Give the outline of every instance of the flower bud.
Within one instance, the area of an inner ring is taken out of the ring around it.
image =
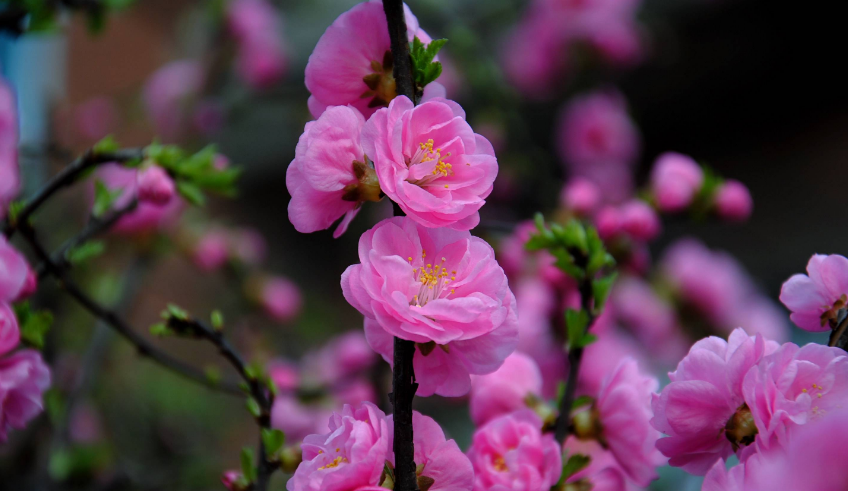
[[[562,205],[580,215],[587,215],[592,213],[596,208],[600,202],[601,197],[600,192],[597,186],[589,180],[582,178],[576,178],[567,183],[562,191],[560,201]]]
[[[612,206],[608,206],[600,210],[600,211],[595,218],[596,226],[600,237],[606,240],[618,234],[621,229],[621,214],[619,210]]]
[[[640,200],[633,200],[623,205],[620,210],[621,216],[621,227],[626,233],[635,239],[645,241],[651,240],[657,236],[661,229],[661,225],[658,217],[655,211],[646,203]]]
[[[244,485],[246,481],[240,473],[234,470],[228,470],[223,473],[221,479],[222,484],[230,491],[242,491],[246,489]]]
[[[288,322],[295,318],[300,312],[302,305],[302,299],[300,291],[296,284],[286,278],[276,277],[266,281],[262,288],[261,297],[261,302],[266,312],[275,319],[282,322]]]
[[[672,152],[668,152],[659,156],[654,165],[651,175],[651,189],[659,209],[665,212],[674,212],[683,210],[690,205],[703,184],[704,177],[702,169],[691,157],[681,154]]]
[[[37,290],[38,286],[38,278],[37,273],[28,267],[27,275],[24,283],[17,297],[14,301],[17,302],[22,301],[28,298],[34,294]]]
[[[152,165],[139,171],[138,178],[138,197],[140,201],[144,201],[159,205],[165,205],[173,198],[175,191],[175,186],[173,181],[166,171],[162,168],[156,165]]]
[[[717,214],[722,218],[735,221],[741,221],[745,220],[750,216],[753,206],[752,198],[749,191],[745,185],[738,181],[734,180],[728,180],[720,186],[715,195],[714,200]]]
[[[229,257],[229,247],[227,237],[224,232],[217,230],[213,230],[204,235],[196,244],[193,256],[195,264],[201,269],[208,272],[213,271],[223,266],[227,261]]]

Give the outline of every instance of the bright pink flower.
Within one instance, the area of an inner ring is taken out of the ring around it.
[[[148,78],[143,91],[143,99],[148,116],[156,129],[157,133],[167,141],[176,141],[184,135],[190,119],[187,110],[193,100],[198,95],[204,81],[203,68],[200,63],[194,60],[179,60],[167,64],[161,67]]]
[[[339,217],[344,217],[332,235],[337,238],[345,232],[349,224],[358,212],[362,202],[379,200],[380,189],[374,171],[360,144],[360,135],[365,121],[361,114],[350,106],[329,107],[316,121],[307,123],[295,150],[295,158],[287,168],[286,185],[292,198],[288,206],[289,219],[299,232],[306,233],[329,228]]]
[[[419,482],[423,481],[420,477],[429,478],[433,482],[428,491],[471,491],[474,483],[474,472],[471,462],[462,452],[454,440],[447,440],[441,427],[432,418],[413,411],[413,434],[414,454],[413,459],[419,471]],[[387,418],[389,434],[389,452],[386,458],[393,466],[395,462],[394,455],[391,450],[393,445],[393,414]]]
[[[229,258],[229,238],[225,231],[218,229],[213,229],[202,235],[195,245],[194,250],[192,255],[194,263],[202,270],[208,272],[214,271],[224,266],[227,262]]]
[[[267,313],[273,318],[281,322],[289,322],[298,316],[301,310],[303,301],[299,287],[289,279],[281,277],[273,277],[265,282],[262,288],[261,295],[261,299],[262,305]]]
[[[182,199],[173,198],[165,206],[143,201],[139,203],[135,210],[121,218],[111,230],[116,233],[123,234],[130,234],[164,230],[172,226],[178,219],[183,207]],[[137,197],[138,189],[138,170],[123,167],[117,164],[108,164],[99,168],[95,174],[96,178],[100,180],[112,191],[123,190],[123,192],[114,203],[114,208],[118,209],[129,204],[132,199]]]
[[[390,439],[392,431],[384,413],[371,403],[365,403],[355,409],[347,404],[341,412],[333,414],[330,420],[328,433],[307,436],[302,443],[303,458],[294,475],[287,483],[287,491],[354,491],[361,487],[380,485],[379,480],[384,468],[387,456],[392,449]]]
[[[550,433],[546,434],[541,433],[542,422],[537,415],[530,410],[523,410],[493,419],[475,432],[468,455],[474,468],[474,491],[522,490],[546,490],[558,482],[562,470],[562,458],[559,446]]]
[[[456,396],[466,393],[470,387],[469,375],[492,373],[515,348],[518,335],[514,296],[509,288],[505,274],[495,260],[492,248],[484,241],[465,232],[443,229],[427,229],[403,216],[382,221],[361,236],[359,246],[361,264],[351,265],[342,275],[341,283],[345,298],[366,317],[376,322],[366,323],[366,335],[371,346],[388,360],[393,351],[384,346],[393,335],[419,343],[415,361],[420,395],[438,394]]]
[[[366,123],[362,131],[362,147],[373,162],[383,192],[398,205],[412,219],[428,227],[448,227],[460,230],[470,230],[479,223],[479,210],[492,190],[499,169],[492,145],[483,137],[475,133],[465,119],[465,113],[459,105],[452,101],[436,98],[415,106],[405,95],[394,99],[386,109],[380,109]]]
[[[20,191],[20,178],[18,164],[18,127],[16,103],[15,95],[5,81],[0,77],[0,219],[5,217],[7,207]]]
[[[31,296],[37,291],[38,287],[38,277],[37,273],[28,266],[28,270],[24,284],[20,291],[18,295],[13,301],[17,302],[25,300]]]
[[[469,408],[474,426],[480,426],[497,417],[528,407],[527,396],[542,398],[542,378],[539,368],[533,359],[526,355],[516,352],[507,357],[502,366],[497,370],[488,375],[472,376]]]
[[[655,162],[651,174],[651,189],[659,209],[665,212],[674,212],[683,210],[689,206],[701,188],[704,178],[702,168],[689,156],[673,152],[668,152],[659,156]]]
[[[361,374],[375,363],[376,357],[373,351],[369,346],[362,331],[357,330],[345,333],[332,339],[318,351],[305,355],[302,364],[305,378],[313,378],[323,384],[332,385],[356,375]]]
[[[848,259],[840,255],[828,255],[814,254],[807,264],[807,275],[797,274],[789,278],[781,287],[780,300],[792,313],[789,318],[802,329],[815,332],[831,330],[837,326],[839,313],[848,303]]]
[[[848,357],[843,349],[815,344],[808,344],[800,348],[792,343],[786,343],[775,352],[765,358],[753,369],[749,370],[743,382],[743,393],[759,432],[757,438],[759,446],[767,448],[775,441],[781,444],[786,442],[786,432],[789,427],[808,423],[840,408],[848,407]]]
[[[381,2],[372,0],[360,3],[338,17],[320,38],[309,58],[305,73],[305,85],[312,95],[309,99],[309,108],[315,118],[319,117],[328,106],[350,105],[358,110],[367,118],[378,108],[386,106],[396,95],[395,81],[392,74],[392,63],[387,23]],[[405,17],[409,42],[416,36],[426,44],[432,39],[419,28],[418,20],[404,4]]]
[[[0,234],[0,304],[14,301],[18,299],[25,288],[30,270],[28,263],[22,254],[10,244],[2,234]]]
[[[597,413],[601,428],[600,437],[620,465],[637,484],[645,486],[658,477],[655,469],[664,464],[665,460],[655,446],[660,434],[649,424],[652,416],[651,405],[651,395],[658,387],[658,382],[655,378],[639,374],[637,363],[631,359],[624,359],[607,378],[602,386],[593,406]]]
[[[575,178],[568,182],[563,188],[560,197],[561,204],[567,208],[581,215],[591,215],[600,203],[602,198],[599,189],[593,182],[583,178]]]
[[[661,229],[661,224],[659,218],[653,208],[642,200],[634,199],[622,205],[620,211],[621,229],[635,240],[644,241],[650,241],[658,235]]]
[[[277,12],[269,3],[263,0],[237,0],[229,3],[227,14],[229,27],[239,45],[237,68],[241,77],[252,87],[260,89],[269,87],[278,81],[284,75],[288,62],[283,45],[282,35]]]
[[[740,328],[732,332],[727,342],[717,337],[709,337],[696,342],[674,372],[669,373],[670,383],[658,395],[654,395],[652,404],[654,416],[650,423],[658,430],[668,436],[657,441],[657,448],[668,457],[670,465],[680,467],[693,474],[704,475],[717,460],[726,458],[735,452],[743,459],[750,454],[756,433],[743,394],[742,382],[747,372],[765,356],[777,350],[778,345],[759,336],[750,337]]]
[[[43,409],[42,395],[50,385],[51,376],[49,368],[43,361],[39,352],[32,350],[22,350],[0,360],[0,443],[5,442],[9,429],[23,429],[29,421],[36,417]]]
[[[720,217],[729,220],[740,221],[744,221],[751,215],[753,207],[753,200],[747,187],[739,181],[733,180],[728,180],[722,184],[716,192],[714,199],[716,210]]]
[[[16,316],[14,310],[6,303],[0,302],[0,356],[4,355],[17,347],[20,341],[20,333]]]
[[[164,169],[156,165],[152,165],[143,169],[138,172],[138,197],[140,201],[144,201],[161,206],[168,204],[175,194],[175,183]]]
[[[115,130],[118,124],[119,116],[118,110],[113,100],[109,97],[101,96],[87,100],[74,108],[74,129],[84,140],[92,142],[100,140]]]
[[[755,466],[754,461],[759,459],[760,455],[756,454],[747,459],[746,464],[740,464],[728,469],[725,461],[721,460],[717,461],[705,476],[701,491],[754,491],[744,486],[744,473],[747,465]]]

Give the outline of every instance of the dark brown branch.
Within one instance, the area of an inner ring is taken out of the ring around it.
[[[64,269],[55,264],[37,238],[34,230],[29,225],[18,227],[21,233],[40,261],[44,262],[48,273],[55,278],[60,286],[83,307],[96,317],[111,327],[133,345],[141,356],[147,357],[166,368],[184,377],[216,390],[220,390],[230,393],[238,394],[242,393],[238,386],[229,381],[213,382],[207,377],[205,373],[175,358],[160,350],[128,325],[122,318],[112,311],[102,306],[90,297],[74,282],[68,278]]]
[[[832,347],[837,347],[842,349],[848,351],[848,316],[843,313],[844,317],[840,323],[833,330],[830,336],[828,345]]]
[[[393,73],[396,83],[396,94],[405,96],[414,102],[416,101],[409,41],[402,0],[383,0],[384,11],[387,19],[393,62]]]
[[[0,31],[8,32],[15,36],[21,35],[24,31],[23,22],[28,13],[25,9],[17,6],[9,6],[0,13]]]

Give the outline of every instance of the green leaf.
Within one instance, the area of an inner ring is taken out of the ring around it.
[[[211,323],[213,328],[217,331],[222,331],[224,324],[224,318],[222,313],[218,310],[213,310],[211,314]]]
[[[240,458],[242,473],[249,482],[255,482],[257,475],[257,471],[254,453],[252,449],[248,447],[243,447]]]
[[[120,189],[112,191],[100,180],[98,178],[95,182],[95,196],[92,214],[96,217],[102,217],[108,210],[112,209],[115,202],[124,191]]]
[[[572,454],[564,464],[561,478],[561,482],[564,482],[577,473],[588,466],[592,459],[589,456],[581,454]]]
[[[591,397],[583,395],[579,397],[573,401],[572,406],[572,410],[574,410],[590,404],[595,400]]]
[[[251,415],[252,415],[256,418],[260,417],[262,413],[262,410],[259,404],[253,397],[249,397],[246,402],[246,406]]]
[[[174,334],[173,330],[172,330],[164,323],[157,323],[150,326],[150,333],[155,336],[160,337],[164,337],[169,336]]]
[[[74,265],[78,265],[83,263],[100,255],[105,251],[106,247],[104,242],[95,240],[90,240],[75,247],[68,251],[67,258],[70,263]]]
[[[442,67],[440,62],[433,62],[434,59],[443,46],[447,43],[446,39],[433,40],[425,47],[421,40],[414,37],[410,50],[412,60],[414,75],[414,80],[418,88],[422,89],[428,84],[436,80],[442,74]]]
[[[184,321],[189,319],[189,315],[187,311],[176,305],[171,303],[169,303],[166,308],[166,311],[162,314],[168,317],[172,317]]]
[[[121,147],[115,139],[113,135],[108,135],[93,145],[93,151],[97,154],[112,153],[118,150]]]
[[[606,301],[617,276],[617,273],[614,272],[606,276],[592,281],[592,287],[594,299],[594,309],[595,313],[600,313],[603,309]]]
[[[205,203],[205,197],[200,187],[193,183],[185,180],[177,181],[177,189],[181,196],[194,205],[199,206],[203,206]]]
[[[26,207],[26,201],[21,199],[22,200],[16,200],[11,202],[8,206],[8,213],[9,219],[12,221],[16,220],[21,211]]]
[[[589,321],[589,316],[587,312],[582,310],[567,309],[565,315],[567,334],[567,338],[569,346],[579,348],[583,346],[582,344]]]
[[[567,248],[574,248],[579,250],[584,254],[588,253],[588,244],[586,230],[580,222],[576,220],[571,220],[565,225],[564,238],[564,243]]]
[[[222,379],[222,375],[220,369],[215,366],[212,365],[205,367],[204,372],[207,380],[214,385],[218,385]]]
[[[49,331],[53,323],[54,318],[52,313],[48,311],[37,311],[31,310],[29,302],[25,301],[14,304],[14,309],[18,322],[20,337],[22,342],[37,349],[43,349],[45,337]]]
[[[285,442],[285,435],[282,431],[275,429],[269,429],[263,428],[261,434],[262,440],[265,447],[266,453],[268,456],[276,455],[283,446]]]

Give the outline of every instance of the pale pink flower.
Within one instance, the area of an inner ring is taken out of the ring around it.
[[[365,120],[359,112],[349,106],[330,107],[315,121],[307,123],[295,149],[295,157],[287,169],[286,184],[292,198],[288,206],[289,219],[299,232],[306,233],[329,228],[339,218],[343,217],[332,236],[337,238],[345,232],[349,224],[356,215],[364,201],[379,200],[380,188],[373,169],[360,144],[360,136]]]
[[[840,408],[848,407],[848,357],[843,349],[815,344],[808,344],[800,348],[792,343],[786,343],[775,352],[762,359],[756,367],[748,371],[743,382],[743,393],[759,432],[757,438],[759,445],[768,449],[775,441],[779,444],[785,443],[787,429],[792,426],[806,424]]]
[[[602,197],[597,185],[587,179],[578,177],[569,181],[563,188],[560,195],[560,204],[580,215],[591,215],[601,202]]]
[[[620,209],[620,220],[622,230],[632,238],[638,241],[649,241],[655,238],[661,230],[661,224],[658,216],[652,207],[643,201],[638,199],[634,199],[623,204]]]
[[[499,417],[490,421],[475,432],[468,455],[474,468],[474,491],[525,490],[546,490],[558,482],[562,470],[562,458],[560,448],[550,433],[545,434],[541,433],[542,422],[536,414],[527,409]]]
[[[161,206],[167,205],[174,195],[176,191],[174,182],[165,169],[156,165],[152,165],[140,170],[138,174],[138,196],[139,200],[149,202]]]
[[[839,321],[839,313],[848,303],[848,259],[840,255],[828,255],[814,254],[807,264],[807,275],[797,274],[789,278],[782,286],[779,300],[792,312],[790,318],[799,327],[805,330],[817,332],[830,330],[836,327]]]
[[[181,60],[171,62],[161,67],[148,78],[143,91],[143,99],[148,116],[152,122],[159,136],[163,137],[167,141],[175,141],[184,136],[190,119],[189,114],[189,109],[200,91],[204,82],[203,68],[200,63],[194,60]]]
[[[226,232],[219,229],[212,229],[202,235],[195,245],[192,255],[193,260],[197,267],[204,271],[209,272],[214,271],[224,266],[227,262],[229,258],[229,239]]]
[[[20,177],[18,165],[18,127],[16,101],[15,95],[4,79],[0,78],[0,219],[4,218],[9,204],[17,195],[20,191]]]
[[[25,289],[30,271],[29,265],[23,255],[13,247],[1,233],[0,236],[0,304],[15,301],[21,296],[21,292]]]
[[[491,145],[484,137],[475,133],[465,119],[465,113],[459,105],[446,99],[435,98],[416,106],[404,95],[393,99],[388,108],[378,110],[366,123],[362,131],[362,147],[373,162],[383,192],[398,205],[410,218],[428,227],[448,227],[460,230],[470,230],[479,223],[479,210],[492,190],[499,166]]]
[[[718,189],[714,197],[714,202],[718,215],[722,218],[737,221],[744,221],[751,215],[753,207],[753,200],[747,187],[739,181],[733,180],[726,180]]]
[[[396,86],[392,71],[392,63],[387,23],[381,1],[372,0],[360,3],[338,17],[320,38],[309,58],[305,73],[305,84],[311,94],[308,104],[313,116],[318,118],[328,106],[350,105],[358,110],[367,118],[377,109],[388,105],[396,95]],[[432,39],[419,28],[418,20],[404,4],[408,38],[411,43],[415,36],[427,45]]]
[[[183,208],[183,200],[175,197],[163,206],[145,201],[139,202],[135,210],[123,216],[110,231],[121,234],[129,234],[162,231],[171,227],[178,219]],[[100,180],[112,191],[123,190],[122,194],[115,200],[114,208],[118,209],[128,205],[131,200],[138,197],[138,170],[124,167],[117,164],[108,164],[99,168],[94,177]]]
[[[591,331],[599,338],[584,349],[584,354],[579,371],[577,393],[581,395],[596,396],[609,377],[617,368],[621,360],[628,358],[636,360],[640,365],[646,365],[649,359],[643,348],[630,337],[626,335],[619,329],[612,326],[604,328],[596,323]],[[556,383],[562,380],[567,372],[563,371],[556,374]],[[602,317],[610,316],[608,307]]]
[[[313,434],[304,438],[302,445],[302,461],[294,475],[288,482],[286,487],[288,491],[353,491],[366,486],[377,486],[385,465],[386,458],[392,448],[390,441],[392,431],[384,413],[374,405],[367,402],[356,408],[347,405],[339,412],[333,414],[329,422],[329,432],[324,434]]]
[[[517,284],[515,291],[517,301],[519,334],[517,350],[533,358],[538,365],[543,379],[542,395],[548,398],[554,397],[557,391],[559,383],[566,372],[567,363],[564,351],[553,336],[552,317],[557,308],[556,293],[553,288],[540,279],[529,277],[520,280]]]
[[[650,423],[658,430],[668,436],[657,441],[657,448],[668,457],[670,465],[683,468],[693,474],[704,475],[717,460],[725,459],[735,452],[743,461],[751,452],[757,431],[750,416],[751,412],[744,400],[742,382],[747,372],[765,356],[777,350],[778,345],[759,336],[749,337],[741,328],[733,331],[727,342],[717,337],[709,337],[696,342],[674,372],[669,373],[670,383],[658,395],[654,395],[652,404],[654,416]]]
[[[484,241],[465,232],[443,229],[427,229],[404,217],[395,217],[381,222],[361,236],[359,246],[361,264],[352,265],[342,274],[341,283],[345,298],[366,317],[376,322],[366,323],[366,335],[371,346],[388,360],[393,351],[384,347],[393,335],[418,343],[415,362],[420,395],[438,394],[456,396],[466,393],[470,387],[469,374],[492,373],[515,348],[518,335],[514,296],[509,288],[505,274],[495,260],[492,248]]]
[[[542,378],[539,368],[533,359],[526,355],[516,352],[507,357],[502,366],[498,370],[487,375],[472,377],[469,407],[472,421],[476,426],[480,426],[497,417],[506,414],[528,407],[528,395],[532,398],[541,399],[542,393]]]
[[[43,361],[39,352],[32,350],[22,350],[4,358],[0,358],[0,443],[5,442],[9,429],[23,429],[29,421],[36,417],[43,409],[43,394],[50,385],[51,376],[49,368]]]
[[[717,461],[705,476],[702,486],[701,491],[754,491],[744,486],[745,474],[745,470],[748,465],[755,466],[754,461],[759,460],[760,454],[755,454],[748,459],[745,464],[740,464],[728,469],[725,461],[721,460]]]
[[[637,364],[634,359],[624,359],[618,366],[605,380],[593,405],[598,417],[601,430],[599,436],[624,470],[638,485],[645,486],[658,477],[655,469],[664,464],[665,460],[655,446],[660,433],[649,425],[652,416],[651,405],[651,395],[659,387],[656,378],[643,375],[639,372]]]
[[[0,357],[14,349],[19,344],[20,338],[20,333],[16,316],[14,310],[6,303],[0,302]]]
[[[677,322],[676,314],[672,306],[659,296],[647,282],[635,276],[628,275],[617,279],[610,299],[616,317],[640,342],[652,355],[666,361],[675,362],[684,356],[688,349],[689,343]]]
[[[266,88],[277,82],[284,75],[288,62],[283,43],[281,28],[276,10],[266,0],[238,0],[228,3],[227,19],[230,30],[236,39],[239,47],[236,64],[239,75],[251,86],[258,89]]]
[[[267,314],[273,318],[281,322],[289,322],[298,316],[302,308],[303,300],[299,288],[295,283],[288,279],[283,277],[273,277],[264,282],[261,293],[261,303]]]
[[[362,373],[374,365],[376,358],[374,351],[370,348],[363,332],[356,330],[339,335],[329,341],[318,351],[306,354],[302,362],[304,377],[313,378],[323,384],[332,385]]]
[[[700,166],[689,156],[673,152],[668,152],[659,156],[655,162],[651,174],[650,186],[657,205],[660,210],[666,212],[675,212],[683,210],[690,205],[701,188],[704,180],[703,172]]]

